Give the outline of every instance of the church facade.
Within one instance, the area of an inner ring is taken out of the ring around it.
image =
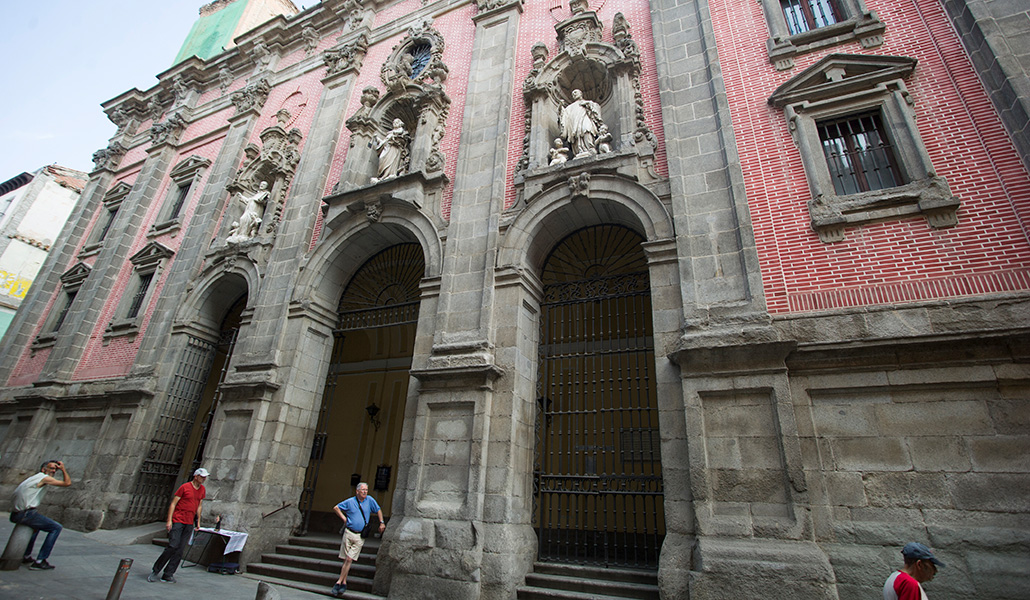
[[[662,598],[863,598],[878,592],[906,541],[926,542],[948,565],[931,585],[948,598],[1022,598],[1029,592],[1030,504],[1030,139],[1027,123],[1030,60],[1017,52],[1027,13],[990,0],[325,0],[292,16],[281,15],[237,37],[232,48],[205,60],[190,57],[162,73],[153,89],[127,91],[102,105],[118,131],[99,152],[80,202],[0,345],[0,491],[9,491],[44,458],[64,459],[77,482],[53,511],[67,527],[119,528],[163,519],[171,491],[198,465],[210,470],[205,516],[249,532],[245,563],[295,532],[337,531],[331,507],[365,481],[389,518],[377,563],[375,592],[391,598],[511,598],[538,561],[657,570]]]

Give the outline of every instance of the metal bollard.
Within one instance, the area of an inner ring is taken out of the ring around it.
[[[119,600],[123,588],[133,561],[131,558],[123,558],[120,562],[118,569],[115,574],[108,593],[105,600]]]

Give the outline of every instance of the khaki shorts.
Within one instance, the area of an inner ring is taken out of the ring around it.
[[[344,559],[349,557],[352,561],[356,561],[360,555],[361,550],[363,546],[364,540],[359,533],[355,533],[345,527],[338,558]]]

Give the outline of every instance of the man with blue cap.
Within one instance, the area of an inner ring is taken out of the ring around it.
[[[883,593],[884,600],[929,600],[921,584],[931,581],[936,574],[938,567],[945,567],[944,563],[937,559],[928,547],[918,542],[910,542],[902,550],[905,566],[891,575],[884,584]]]

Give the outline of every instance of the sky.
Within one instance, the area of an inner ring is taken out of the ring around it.
[[[100,104],[133,88],[146,91],[158,83],[156,76],[171,67],[205,0],[48,0],[29,2],[4,1],[4,32],[0,39],[3,66],[0,81],[0,182],[53,163],[87,172],[93,170],[92,153],[107,146],[116,129],[103,112]]]

